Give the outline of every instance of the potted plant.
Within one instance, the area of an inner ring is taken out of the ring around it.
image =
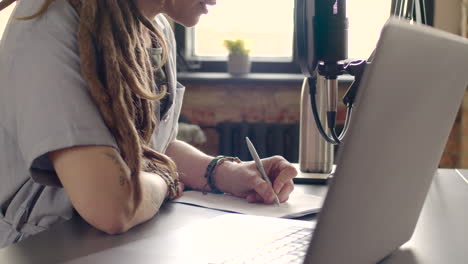
[[[249,55],[250,50],[245,49],[245,44],[243,40],[225,40],[224,45],[228,50],[229,52],[227,64],[228,71],[231,75],[236,76],[244,75],[250,72],[251,66]]]

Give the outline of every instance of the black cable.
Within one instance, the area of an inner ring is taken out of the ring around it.
[[[318,114],[318,110],[316,102],[316,78],[312,77],[308,78],[310,98],[313,116],[320,134],[323,138],[325,140],[330,144],[337,145],[341,144],[343,139],[346,134],[349,127],[350,122],[352,115],[352,105],[354,98],[347,106],[347,110],[345,122],[343,129],[338,137],[336,130],[336,112],[327,112],[328,127],[330,130],[331,138],[327,135],[323,127],[322,123]]]
[[[320,118],[318,114],[318,111],[316,103],[316,78],[314,77],[309,77],[308,79],[310,98],[313,116],[320,134],[327,142],[334,145],[340,144],[335,141],[335,140],[330,138],[325,132],[322,125]]]
[[[342,142],[340,138],[342,138],[342,135],[338,136],[337,137],[336,128],[332,128],[334,129],[331,129],[331,134],[332,136],[338,144],[342,144]]]
[[[337,145],[342,143],[339,137],[341,137],[341,135],[339,136],[337,135],[336,130],[336,111],[329,111],[328,113],[327,111],[327,116],[328,128],[330,129],[330,133],[333,139],[336,143]]]
[[[346,134],[349,127],[350,122],[352,114],[352,106],[350,105],[348,105],[346,115],[345,123],[339,139],[342,140],[343,140],[345,134]]]

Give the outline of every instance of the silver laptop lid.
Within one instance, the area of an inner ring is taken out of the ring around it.
[[[390,20],[383,30],[372,66],[367,69],[359,91],[353,117],[343,146],[341,146],[337,162],[338,166],[315,231],[305,263],[345,263],[350,264],[376,263],[408,240],[413,232],[424,201],[440,159],[459,106],[468,83],[468,40],[424,26],[412,25],[402,21]]]

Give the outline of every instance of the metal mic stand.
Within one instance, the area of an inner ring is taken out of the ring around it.
[[[294,182],[319,183],[325,183],[333,171],[334,145],[339,145],[343,140],[351,120],[353,103],[365,69],[369,62],[364,60],[356,61],[347,64],[341,63],[347,59],[348,27],[348,20],[346,16],[346,0],[295,0],[296,5],[295,30],[299,63],[302,71],[306,77],[303,83],[301,97],[300,142],[299,167],[302,173]],[[392,14],[397,17],[413,20],[423,24],[427,23],[426,0],[394,0],[392,6]],[[336,130],[338,83],[338,76],[346,73],[355,76],[355,80],[343,98],[343,102],[347,108],[346,120],[342,131],[339,136]]]
[[[336,99],[338,91],[337,77],[343,72],[343,65],[338,64],[347,58],[347,38],[348,21],[346,14],[346,0],[296,0],[296,30],[298,54],[302,72],[307,76],[304,81],[302,89],[301,108],[300,140],[299,166],[302,173],[296,181],[301,183],[301,178],[308,182],[324,182],[333,171],[334,153],[333,143],[339,140],[334,133],[334,128],[325,133],[321,122],[315,120],[323,120],[327,127],[335,127],[336,112],[337,106]]]
[[[334,173],[334,150],[333,146],[340,144],[345,135],[351,120],[353,104],[366,66],[371,64],[364,60],[358,60],[345,65],[341,64],[332,65],[328,67],[324,64],[319,65],[319,75],[316,77],[309,77],[304,79],[301,97],[300,142],[299,159],[299,166],[302,173],[295,181],[299,183],[301,182],[314,183],[326,183],[327,179]],[[338,92],[338,75],[347,74],[354,76],[355,80],[348,90],[343,98],[343,102],[347,109],[346,120],[342,131],[338,137],[336,127],[337,100]],[[318,131],[320,135],[316,135]]]

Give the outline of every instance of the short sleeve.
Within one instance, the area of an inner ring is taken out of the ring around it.
[[[52,165],[46,154],[51,151],[79,145],[104,145],[117,148],[114,138],[104,123],[96,105],[90,96],[87,84],[81,75],[80,62],[76,33],[78,22],[78,17],[67,1],[57,1],[43,17],[37,20],[31,28],[22,33],[13,63],[11,75],[14,90],[17,138],[19,148],[34,180],[40,183],[50,185],[57,185],[58,181]]]

